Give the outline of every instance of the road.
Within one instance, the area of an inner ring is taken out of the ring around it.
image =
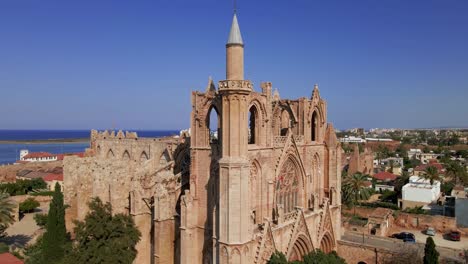
[[[343,235],[341,239],[345,241],[353,242],[363,244],[395,251],[399,251],[403,248],[408,247],[417,248],[419,252],[424,253],[425,239],[423,243],[418,239],[416,243],[405,243],[400,240],[396,239],[377,236],[364,235],[361,233],[348,231]],[[460,259],[460,256],[464,254],[462,249],[437,246],[436,248],[442,257],[453,259]],[[467,246],[464,248],[468,249],[468,245],[464,244],[463,245]],[[462,243],[461,241],[457,243]]]

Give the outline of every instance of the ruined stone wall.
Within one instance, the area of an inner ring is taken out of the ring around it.
[[[338,248],[337,252],[340,257],[344,258],[347,263],[357,263],[361,261],[365,263],[374,263],[378,264],[380,263],[384,263],[384,260],[396,253],[385,249],[374,247],[369,246],[361,244],[344,241],[338,241]]]
[[[89,151],[93,156],[81,158],[77,157],[65,157],[64,162],[64,202],[70,206],[66,212],[66,227],[71,232],[73,228],[73,220],[83,220],[89,210],[87,205],[93,197],[99,197],[102,201],[112,203],[113,212],[132,215],[138,228],[142,234],[141,240],[137,246],[138,253],[135,263],[149,263],[155,255],[159,263],[174,263],[174,244],[176,240],[176,205],[181,189],[181,169],[175,165],[176,150],[181,144],[177,139],[161,139],[139,138],[133,133],[128,133],[125,138],[121,132],[113,136],[106,132],[101,133],[93,132],[91,138],[92,143]],[[154,234],[150,233],[152,224],[154,228]],[[155,243],[151,244],[153,234]]]
[[[372,151],[366,147],[365,147],[363,152],[361,153],[360,154],[358,146],[359,145],[355,144],[353,153],[350,155],[349,160],[348,175],[351,175],[357,173],[355,172],[360,172],[364,174],[374,175],[374,169],[373,162],[374,156]]]

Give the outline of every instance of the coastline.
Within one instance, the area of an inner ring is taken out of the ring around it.
[[[89,138],[70,138],[66,139],[47,139],[27,140],[0,140],[0,144],[53,144],[74,143],[85,143],[89,142]]]

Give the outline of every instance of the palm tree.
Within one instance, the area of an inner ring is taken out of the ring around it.
[[[403,186],[409,182],[409,178],[410,176],[408,172],[407,171],[403,171],[403,173],[395,179],[395,184],[394,188],[397,193],[398,197],[401,197],[401,193]]]
[[[15,206],[9,198],[9,194],[1,191],[0,196],[0,232],[7,228],[10,224],[14,222],[14,219],[12,215],[13,211],[13,210]]]
[[[359,200],[367,200],[370,196],[370,190],[365,184],[367,180],[368,176],[358,172],[352,175],[348,175],[343,181],[342,188],[342,195],[344,203],[350,206],[354,206],[354,214],[356,214],[355,207]]]
[[[438,169],[434,166],[428,166],[425,170],[425,171],[423,175],[424,178],[429,180],[431,185],[433,185],[434,182],[440,180],[440,177]]]
[[[450,161],[445,165],[446,169],[446,175],[450,177],[454,181],[455,185],[459,185],[460,183],[464,184],[467,180],[468,174],[467,176],[466,167],[462,166],[456,162],[452,161]]]

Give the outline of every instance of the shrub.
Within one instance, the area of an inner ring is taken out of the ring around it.
[[[427,214],[427,211],[423,209],[422,210],[422,206],[419,206],[411,208],[407,208],[404,210],[403,211],[407,213],[416,214]]]
[[[367,224],[368,219],[366,218],[361,217],[354,215],[356,216],[352,216],[349,221],[349,224],[357,226],[363,226]]]
[[[358,204],[361,206],[375,208],[379,207],[393,209],[393,210],[397,210],[401,209],[395,204],[386,202],[374,202],[370,203],[362,202]]]
[[[32,196],[53,196],[54,192],[52,191],[38,191],[36,192],[30,192],[29,194]]]
[[[47,185],[43,179],[41,178],[35,178],[37,179],[27,180],[16,180],[16,182],[12,183],[5,183],[0,185],[0,192],[6,192],[12,196],[17,195],[22,195],[27,194],[32,191],[36,189],[43,189],[47,187]]]
[[[40,206],[40,203],[33,198],[29,197],[31,198],[26,199],[26,200],[19,204],[19,211],[23,212],[24,213],[29,213],[33,211],[35,209]]]
[[[46,214],[35,214],[34,217],[34,219],[37,225],[41,227],[44,227],[47,223],[47,219],[48,215]]]
[[[9,246],[3,242],[0,242],[0,254],[3,253],[9,252]]]

